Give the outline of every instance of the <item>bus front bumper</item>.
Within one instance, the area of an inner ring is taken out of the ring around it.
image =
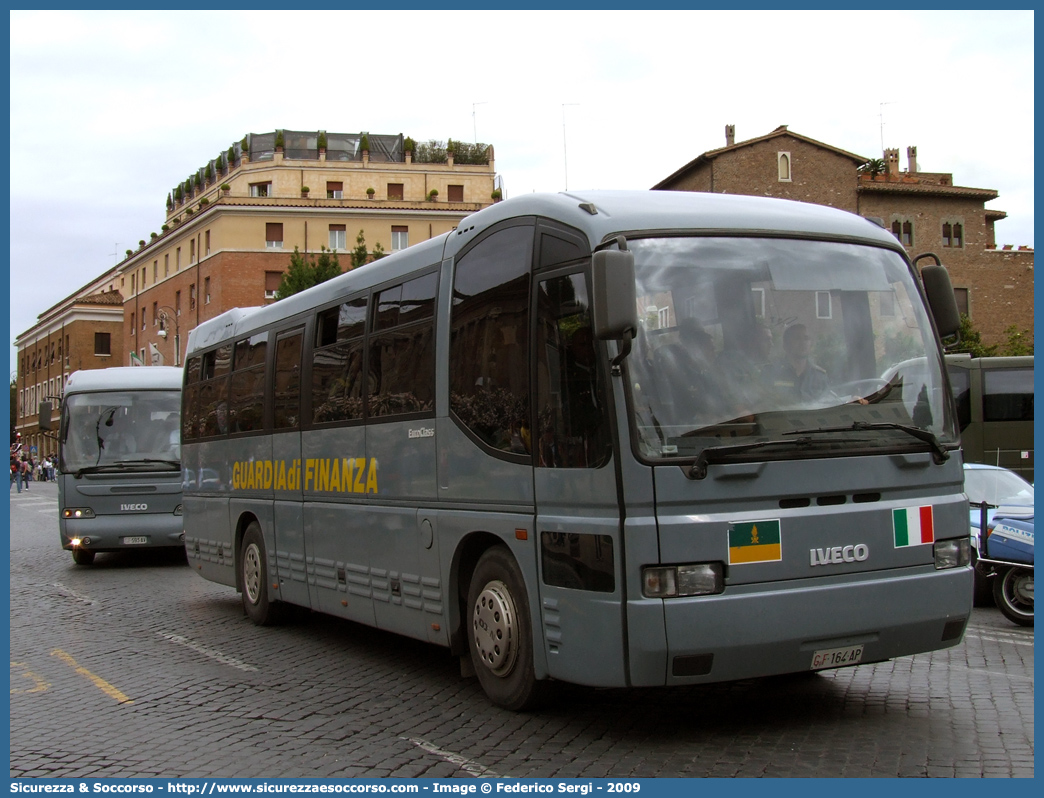
[[[971,613],[972,573],[970,566],[945,570],[911,569],[863,574],[806,587],[793,582],[729,587],[721,595],[629,603],[631,683],[635,686],[699,684],[816,670],[841,665],[864,664],[950,647],[959,644]],[[652,630],[663,630],[662,638]]]
[[[183,517],[172,513],[149,513],[147,514],[105,515],[82,519],[60,519],[60,532],[62,548],[68,550],[79,548],[96,552],[109,552],[130,549],[183,547]]]

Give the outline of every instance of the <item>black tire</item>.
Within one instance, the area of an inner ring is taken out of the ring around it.
[[[276,624],[282,619],[281,604],[270,600],[268,594],[267,556],[261,528],[257,522],[251,522],[244,533],[240,551],[239,564],[242,590],[241,595],[245,614],[257,625],[264,626]]]
[[[1033,602],[1033,571],[1025,568],[1012,567],[1003,569],[994,577],[993,592],[997,606],[1007,619],[1020,626],[1034,627]]]
[[[532,709],[540,703],[546,692],[546,683],[537,681],[534,674],[532,626],[526,588],[520,571],[510,552],[504,546],[495,546],[482,554],[472,576],[468,591],[466,623],[469,649],[476,674],[485,693],[495,705],[514,711]]]
[[[72,555],[74,562],[78,565],[88,566],[94,563],[95,556],[95,552],[79,548],[74,548],[72,551]]]

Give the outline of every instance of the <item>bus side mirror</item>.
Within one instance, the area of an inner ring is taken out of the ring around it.
[[[948,271],[941,265],[929,265],[922,270],[922,276],[929,304],[935,320],[941,338],[947,338],[958,335],[960,328],[960,317]]]
[[[625,250],[600,250],[593,254],[592,289],[593,321],[593,332],[596,338],[602,340],[619,340],[635,336],[638,328],[637,306],[634,261],[633,253]]]
[[[44,401],[39,404],[39,428],[44,431],[49,431],[53,429],[52,420],[52,403],[48,401]]]
[[[949,274],[937,256],[931,253],[924,253],[914,260],[915,265],[922,258],[928,257],[934,259],[935,263],[925,266],[921,271],[921,276],[930,309],[934,317],[939,334],[942,339],[958,336],[960,328],[960,315],[957,307]]]

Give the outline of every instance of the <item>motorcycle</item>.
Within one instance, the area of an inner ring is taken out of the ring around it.
[[[977,554],[976,569],[979,574],[992,580],[992,591],[996,604],[1004,616],[1017,625],[1028,627],[1034,627],[1033,599],[1034,545],[1033,515],[995,515],[991,518],[988,511],[996,506],[984,501],[976,505],[980,511],[980,523],[976,531]]]

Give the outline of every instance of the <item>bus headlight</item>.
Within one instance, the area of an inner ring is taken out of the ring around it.
[[[650,598],[664,598],[715,594],[723,592],[724,586],[723,574],[724,570],[722,562],[670,566],[645,567],[642,572],[643,595]]]
[[[934,545],[934,552],[935,566],[936,570],[949,569],[964,566],[970,564],[970,540],[965,538],[937,541]]]
[[[173,514],[176,516],[183,516],[183,504],[178,504],[175,508]]]
[[[62,513],[62,517],[65,519],[73,519],[94,518],[96,513],[90,508],[65,508]]]

